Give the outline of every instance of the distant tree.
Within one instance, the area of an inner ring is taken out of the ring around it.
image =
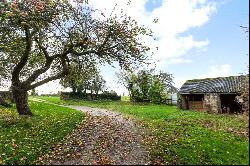
[[[35,88],[31,90],[30,95],[33,96],[37,96],[38,94],[35,89]]]
[[[152,83],[150,85],[149,94],[148,94],[150,101],[152,101],[154,103],[158,103],[163,102],[161,101],[167,97],[168,96],[164,94],[166,93],[164,90],[164,86],[160,80],[157,76],[153,76]]]
[[[127,68],[131,65],[143,63],[147,58],[146,54],[150,49],[140,39],[144,36],[152,36],[152,32],[143,26],[138,25],[138,23],[122,11],[119,15],[114,13],[106,17],[102,11],[91,8],[86,1],[75,0],[73,4],[71,0],[62,0],[58,1],[50,0],[43,1],[29,0],[22,0],[14,1],[2,0],[0,8],[0,81],[7,80],[11,80],[11,88],[16,105],[17,110],[20,115],[32,115],[28,105],[28,91],[51,81],[63,78],[69,74],[71,64],[78,60],[85,62],[106,63],[111,64],[116,61],[123,68]]]
[[[100,91],[104,91],[106,87],[106,82],[102,76],[101,76],[99,72],[98,74],[98,72],[94,74],[89,81],[90,82],[89,86],[90,94],[91,92],[91,97],[93,100],[95,95],[95,99]]]
[[[132,89],[132,91],[136,91],[134,92],[139,95],[139,100],[143,101],[146,102],[144,101],[149,101],[149,94],[150,96],[149,92],[152,87],[152,81],[154,81],[154,80],[151,73],[153,71],[142,70],[137,73],[137,78],[136,83]]]
[[[80,62],[82,63],[75,63],[71,64],[68,75],[60,80],[60,84],[65,88],[69,88],[68,87],[72,89],[73,93],[82,93],[82,92],[86,94],[87,89],[89,89],[90,81],[93,77],[98,71],[98,70],[95,65],[92,64],[94,63],[87,64],[84,62]]]
[[[73,66],[72,64],[68,75],[64,78],[60,80],[61,85],[65,88],[69,88],[68,87],[72,89],[73,94],[80,94],[78,95],[85,94],[83,95],[87,96],[87,91],[90,91],[90,94],[92,99],[101,91],[105,90],[105,85],[106,81],[104,79],[100,74],[100,70],[98,69],[93,65],[92,64],[88,65],[81,64],[81,66],[78,65],[80,64],[74,64]]]
[[[120,72],[116,73],[116,75],[118,79],[118,83],[122,85],[128,90],[129,94],[129,96],[133,98],[133,94],[131,94],[132,90],[133,87],[137,79],[137,77],[135,73],[133,72],[131,71],[133,70],[121,70]]]
[[[172,75],[167,73],[161,72],[159,74],[155,74],[155,72],[152,68],[152,70],[140,70],[137,74],[132,72],[124,71],[119,72],[121,73],[117,73],[118,79],[119,77],[119,82],[124,85],[128,89],[130,97],[130,100],[136,102],[148,102],[159,103],[164,102],[168,95],[168,94],[172,93],[176,91],[176,89],[173,85],[173,77]]]
[[[177,88],[172,84],[174,84],[173,79],[174,79],[173,75],[162,71],[159,71],[161,72],[157,75],[156,76],[160,81],[162,84],[166,92],[171,93],[175,93],[177,92]]]

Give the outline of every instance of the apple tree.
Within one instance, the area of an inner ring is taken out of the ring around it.
[[[140,39],[145,36],[152,36],[152,32],[147,28],[143,26],[121,11],[120,13],[107,16],[99,10],[93,8],[85,1],[75,0],[73,4],[72,1],[68,0],[52,1],[54,0],[18,0],[14,1],[6,0],[1,0],[0,6],[0,81],[11,81],[11,90],[16,104],[17,110],[20,115],[33,115],[28,105],[28,91],[51,81],[63,78],[68,75],[72,64],[82,62],[97,63],[95,64],[106,63],[111,64],[116,61],[122,68],[127,68],[132,65],[144,63],[148,58],[146,53],[151,49]]]

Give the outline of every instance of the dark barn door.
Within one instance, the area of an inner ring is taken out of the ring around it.
[[[235,94],[221,94],[220,97],[221,101],[221,105],[222,113],[239,113],[240,111],[240,106],[236,101],[236,99],[235,101],[237,95]]]

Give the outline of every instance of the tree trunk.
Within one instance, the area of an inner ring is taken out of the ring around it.
[[[99,99],[98,98],[98,91],[95,91],[95,100]]]
[[[93,99],[93,90],[90,90],[91,98],[92,101]]]
[[[77,93],[76,92],[76,87],[72,87],[73,94]]]
[[[20,115],[28,115],[32,116],[32,113],[29,108],[28,103],[28,94],[27,92],[13,91],[13,95],[15,103],[16,103],[16,107],[19,114]]]

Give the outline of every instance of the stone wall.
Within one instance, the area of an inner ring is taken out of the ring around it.
[[[203,107],[203,109],[198,111],[202,111],[210,113],[221,113],[221,105],[220,94],[214,93],[206,93],[208,94],[204,94]],[[178,95],[178,108],[183,109],[189,109],[189,103],[187,98],[186,100],[186,95]]]
[[[205,94],[204,97],[204,104],[203,102],[205,110],[209,113],[221,113],[221,104],[220,95],[215,93],[208,93],[210,94]]]
[[[177,107],[180,109],[184,109],[184,110],[188,109],[188,105],[187,98],[186,100],[184,95],[182,95],[178,94]]]

